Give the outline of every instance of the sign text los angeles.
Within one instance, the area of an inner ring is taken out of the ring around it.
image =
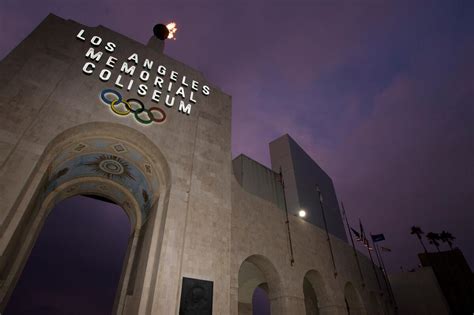
[[[210,87],[207,85],[201,85],[197,80],[191,80],[175,71],[167,69],[166,66],[160,64],[155,66],[155,62],[147,58],[141,62],[137,53],[130,54],[127,59],[121,62],[111,54],[115,52],[118,47],[116,43],[110,41],[106,42],[99,36],[93,35],[88,41],[86,31],[82,28],[76,36],[77,39],[84,42],[89,41],[91,46],[85,54],[86,61],[82,68],[82,72],[87,75],[91,75],[98,72],[99,79],[103,82],[110,82],[113,70],[120,71],[113,82],[116,88],[128,91],[135,90],[138,96],[143,97],[149,96],[150,101],[160,103],[160,99],[165,106],[170,108],[176,105],[179,112],[191,115],[192,104],[196,104],[196,96],[200,94],[206,96],[210,95]],[[105,62],[103,67],[99,72],[97,69],[101,60]],[[110,54],[108,57],[104,56],[104,52]],[[165,117],[163,110],[160,110],[163,117]]]

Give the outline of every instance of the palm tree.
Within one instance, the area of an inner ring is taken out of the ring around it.
[[[430,244],[432,244],[437,248],[438,252],[440,252],[439,248],[439,244],[440,245],[438,241],[440,240],[440,235],[437,233],[430,232],[426,234],[427,239],[428,239]]]
[[[452,242],[455,238],[451,233],[444,231],[443,230],[440,234],[440,240],[444,242],[447,242],[451,250],[452,250]]]
[[[426,254],[427,252],[427,250],[422,240],[422,239],[421,235],[424,234],[420,227],[416,226],[412,226],[411,229],[411,234],[413,235],[417,235],[418,239],[419,239],[422,246],[425,252]]]

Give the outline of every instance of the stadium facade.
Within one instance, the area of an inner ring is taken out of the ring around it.
[[[73,21],[50,15],[0,63],[0,173],[0,313],[5,307],[45,220],[55,204],[68,197],[83,194],[104,197],[120,205],[130,218],[132,230],[114,308],[116,314],[252,314],[252,292],[258,287],[266,291],[274,314],[392,314],[393,306],[381,272],[363,255],[354,251],[347,239],[335,190],[330,178],[289,135],[285,135],[270,144],[272,170],[245,156],[231,157],[231,97],[210,82],[199,72],[163,53],[158,39],[152,38],[147,46],[103,27],[88,27]],[[296,215],[302,208],[308,213],[304,219]]]

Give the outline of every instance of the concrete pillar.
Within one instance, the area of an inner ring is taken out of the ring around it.
[[[239,313],[238,291],[238,287],[231,285],[230,292],[230,315],[238,315]]]

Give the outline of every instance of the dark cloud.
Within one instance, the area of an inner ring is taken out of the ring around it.
[[[386,245],[395,248],[389,259],[392,270],[417,265],[418,241],[409,235],[409,226],[419,224],[426,232],[448,229],[457,237],[456,243],[472,263],[474,259],[472,226],[474,138],[473,69],[474,12],[472,2],[424,1],[243,1],[229,3],[220,1],[134,1],[3,1],[0,5],[0,56],[4,56],[50,12],[92,26],[100,24],[144,43],[151,34],[151,27],[158,21],[177,20],[179,31],[177,41],[167,43],[166,53],[202,71],[209,80],[233,96],[233,154],[244,153],[269,165],[267,143],[283,133],[290,133],[333,177],[338,192],[354,222],[361,216],[369,231],[386,233]]]

